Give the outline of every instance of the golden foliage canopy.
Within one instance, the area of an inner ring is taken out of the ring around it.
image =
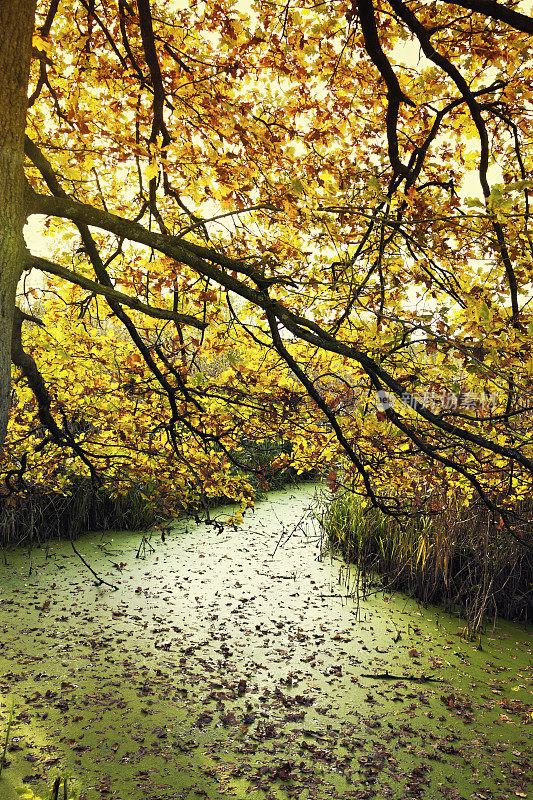
[[[252,490],[234,469],[244,442],[276,438],[293,442],[281,460],[301,470],[330,463],[335,479],[342,460],[345,480],[394,515],[431,496],[430,488],[480,494],[511,531],[516,526],[509,508],[532,490],[533,458],[530,424],[533,365],[532,244],[530,228],[533,21],[516,3],[479,0],[374,0],[276,3],[271,0],[75,0],[38,2],[33,42],[26,144],[26,214],[44,216],[55,254],[48,259],[29,254],[23,267],[46,274],[45,288],[30,288],[19,299],[24,314],[42,318],[44,328],[26,318],[15,359],[16,394],[5,458],[19,464],[23,450],[40,479],[69,473],[59,463],[113,475],[159,476],[169,492],[194,482],[205,494],[230,493],[248,504]],[[50,443],[33,445],[36,416]]]

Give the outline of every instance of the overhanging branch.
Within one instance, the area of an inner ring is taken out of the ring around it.
[[[87,204],[81,203],[68,196],[53,196],[39,194],[30,189],[26,198],[27,214],[43,214],[68,219],[76,224],[96,227],[124,238],[150,247],[189,267],[205,277],[210,278],[220,283],[229,291],[234,291],[259,306],[265,297],[263,293],[250,287],[226,272],[222,272],[221,268],[234,272],[239,272],[259,281],[259,277],[254,270],[238,260],[222,255],[211,249],[190,243],[178,237],[150,231],[137,222],[119,216]]]
[[[242,263],[205,248],[186,245],[183,241],[171,236],[149,231],[140,224],[68,198],[42,195],[32,192],[28,198],[29,213],[43,213],[70,219],[75,222],[95,226],[153,248],[190,267],[199,274],[210,278],[226,289],[248,300],[266,312],[273,313],[288,330],[300,339],[329,352],[337,353],[360,364],[368,375],[379,379],[400,399],[404,393],[404,386],[373,359],[358,349],[337,339],[312,320],[303,318],[287,309],[283,304],[269,296],[267,292],[256,290],[222,269],[220,265],[230,267]],[[533,461],[517,449],[493,441],[447,422],[417,401],[413,407],[416,413],[437,429],[447,434],[518,462],[533,475]],[[205,258],[199,257],[198,252],[206,253]]]
[[[68,446],[88,467],[93,481],[97,482],[97,475],[94,467],[83,448],[78,444],[67,429],[62,430],[58,425],[52,414],[51,408],[52,404],[52,399],[42,375],[39,370],[35,361],[24,349],[22,343],[22,324],[24,320],[30,320],[42,325],[40,321],[23,312],[15,306],[12,333],[11,358],[13,364],[20,368],[37,401],[39,421],[49,432],[53,441],[60,446]]]
[[[447,4],[454,5],[479,13],[496,20],[501,21],[518,31],[533,34],[533,19],[526,15],[498,3],[494,0],[439,0]]]
[[[181,325],[188,325],[201,330],[205,329],[208,325],[192,316],[169,310],[156,308],[113,288],[96,282],[45,258],[32,255],[29,258],[29,265],[47,273],[56,275],[68,281],[92,292],[114,300],[128,307],[154,318],[171,320]]]
[[[358,0],[358,8],[360,25],[363,33],[365,49],[384,80],[387,87],[387,102],[386,123],[389,157],[394,172],[400,175],[406,175],[409,171],[407,166],[403,164],[399,156],[398,133],[397,129],[400,106],[402,102],[414,107],[416,105],[402,90],[397,77],[387,57],[382,49],[375,16],[374,8],[372,0]]]

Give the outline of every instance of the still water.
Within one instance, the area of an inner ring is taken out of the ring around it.
[[[0,568],[0,748],[3,744],[12,699],[15,705],[7,755],[9,765],[0,778],[0,800],[13,800],[22,785],[47,798],[54,775],[68,775],[90,800],[169,800],[173,798],[323,799],[328,798],[438,798],[494,800],[532,796],[532,630],[507,623],[488,626],[480,646],[460,639],[461,621],[435,608],[421,607],[403,597],[375,595],[360,603],[346,596],[346,574],[339,562],[321,555],[313,509],[317,487],[305,486],[270,494],[237,530],[226,526],[176,523],[163,539],[154,533],[144,548],[141,532],[85,535],[76,546],[97,573],[119,589],[98,585],[67,543],[54,543],[46,550],[8,552]],[[224,523],[228,512],[222,508],[217,518]]]

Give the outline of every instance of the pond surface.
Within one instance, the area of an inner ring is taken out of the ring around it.
[[[531,630],[505,623],[489,626],[479,646],[460,639],[461,621],[432,608],[423,608],[401,596],[374,596],[358,604],[347,597],[338,562],[321,558],[317,530],[311,511],[316,488],[306,486],[272,494],[239,528],[179,523],[164,538],[153,535],[141,558],[136,558],[142,534],[114,533],[87,535],[76,543],[81,554],[104,579],[118,585],[117,592],[96,583],[67,543],[54,543],[46,550],[9,552],[0,569],[0,741],[2,745],[12,698],[16,704],[7,757],[10,764],[0,778],[0,800],[17,798],[16,786],[29,786],[48,799],[53,776],[65,773],[78,780],[90,800],[168,800],[172,798],[320,799],[333,798],[458,798],[488,800],[532,797]]]

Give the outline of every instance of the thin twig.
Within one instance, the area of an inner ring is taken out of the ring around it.
[[[97,581],[98,586],[103,584],[108,586],[114,590],[118,590],[118,586],[111,583],[100,577],[91,566],[85,559],[77,549],[74,544],[74,542],[71,538],[70,541],[71,545],[74,552],[82,562],[93,575]]]

